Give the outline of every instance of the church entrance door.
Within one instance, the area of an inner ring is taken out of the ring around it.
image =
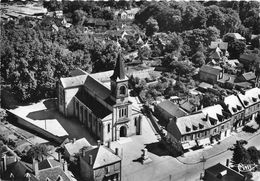
[[[120,137],[126,137],[127,133],[126,127],[125,126],[121,126],[120,131]]]

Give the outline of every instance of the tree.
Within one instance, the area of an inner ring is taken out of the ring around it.
[[[45,159],[48,155],[48,150],[46,145],[42,144],[41,145],[37,144],[33,146],[32,146],[28,152],[27,153],[27,157],[33,159],[37,159],[35,160],[41,161]]]
[[[215,94],[206,92],[203,96],[201,102],[201,103],[203,106],[204,107],[212,106],[213,105],[217,103],[218,102],[218,98]]]
[[[237,40],[238,41],[234,41],[228,44],[228,50],[230,57],[230,58],[239,59],[241,53],[242,54],[243,54],[245,49],[246,45],[244,42]]]
[[[157,20],[153,19],[155,18],[150,17],[146,22],[146,34],[147,36],[151,36],[156,32],[160,29],[159,28]]]
[[[255,148],[257,147],[254,146],[252,146],[248,148],[247,151],[250,156],[252,162],[256,164],[258,164],[258,160],[260,157],[260,151]]]
[[[251,40],[251,45],[255,48],[260,48],[260,35],[258,35]]]
[[[43,6],[49,10],[47,11],[55,11],[62,10],[63,6],[62,7],[62,2],[61,1],[51,0],[49,1],[43,1]]]
[[[234,144],[233,155],[232,160],[233,164],[240,164],[238,163],[246,164],[251,163],[251,159],[249,154],[247,150],[243,147],[239,141],[238,140],[236,144]]]
[[[256,123],[259,125],[260,128],[260,116],[259,112],[255,118]]]
[[[195,66],[196,67],[200,67],[205,64],[205,60],[206,58],[203,52],[199,51],[197,51],[192,57],[191,59]]]

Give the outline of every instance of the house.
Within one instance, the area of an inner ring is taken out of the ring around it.
[[[225,60],[225,63],[231,67],[233,68],[237,68],[239,66],[240,62],[239,63],[238,59],[229,59]]]
[[[186,116],[171,120],[167,126],[166,131],[167,129],[167,137],[171,139],[173,137],[182,143],[182,145],[184,149],[188,149],[193,147],[198,146],[198,140],[202,140],[206,139],[208,144],[210,143],[209,136],[209,130],[210,124],[206,119],[205,115],[201,112],[195,114]]]
[[[260,62],[260,57],[258,55],[251,53],[252,54],[247,54],[243,53],[245,54],[240,55],[239,60],[241,64],[243,64],[246,69],[246,70],[251,71],[249,70],[254,70],[256,64]]]
[[[176,139],[181,142],[184,149],[188,149],[197,146],[204,146],[218,140],[223,139],[231,134],[229,114],[224,111],[221,105],[215,105],[203,109],[195,114],[189,115],[175,119],[172,119],[167,126],[167,137],[170,138],[174,137]]]
[[[215,138],[216,140],[221,139],[221,140],[231,135],[231,127],[230,123],[231,119],[230,118],[230,114],[224,111],[223,107],[219,104],[216,105],[210,106],[203,109],[202,110],[202,111],[210,123],[211,127],[210,128],[210,138],[213,142]]]
[[[219,163],[215,165],[206,169],[205,171],[203,180],[206,181],[245,181],[245,180],[244,176],[240,173],[224,165]]]
[[[18,161],[12,163],[8,165],[7,165],[6,169],[3,174],[2,177],[3,180],[20,180],[41,181],[34,175],[34,171],[31,165],[32,164],[28,164],[19,160],[16,160]]]
[[[217,83],[217,81],[219,78],[222,72],[222,68],[221,68],[217,66],[214,66],[204,65],[200,68],[199,75],[200,80],[208,83],[213,84]]]
[[[238,33],[228,33],[224,35],[223,38],[224,40],[225,38],[225,36],[230,36],[234,38],[234,40],[244,41],[247,40]]]
[[[219,47],[214,48],[216,49],[211,50],[211,52],[209,54],[209,58],[215,60],[220,61],[222,59],[223,55],[223,53]]]
[[[68,166],[66,161],[60,162],[57,161],[53,159],[46,159],[38,163],[38,161],[34,160],[33,164],[33,168],[36,178],[37,178],[41,181],[43,180],[56,181],[60,180],[65,181],[72,181],[72,177],[71,172],[68,171]]]
[[[254,81],[256,78],[256,77],[255,73],[251,71],[252,72],[247,72],[242,74],[242,75],[238,77],[239,81],[242,82]]]
[[[80,157],[80,170],[81,176],[83,180],[94,181],[105,180],[103,181],[113,180],[120,181],[121,179],[121,159],[118,155],[118,148],[114,153],[111,149],[101,145],[99,145],[99,146],[90,150],[84,150],[82,151],[82,155]]]
[[[198,108],[197,107],[195,104],[191,103],[189,99],[187,99],[179,101],[179,105],[181,109],[182,109],[188,113],[192,113],[196,111],[197,111]]]
[[[133,8],[129,10],[123,10],[115,11],[114,15],[115,19],[127,20],[126,19],[132,20],[134,19],[136,14],[140,9],[141,8]]]
[[[255,87],[255,88],[250,89],[238,94],[237,96],[239,99],[245,110],[244,119],[245,117],[244,123],[248,122],[249,121],[254,119],[259,112],[260,114],[260,88]]]
[[[229,74],[225,73],[221,73],[218,80],[217,79],[217,84],[221,87],[231,89],[233,89],[235,85],[235,81],[237,77],[234,75]]]
[[[244,124],[244,113],[245,111],[243,106],[240,101],[236,95],[231,95],[224,98],[223,101],[224,104],[222,105],[225,111],[231,114],[231,131],[237,130],[238,128],[240,129]]]
[[[189,115],[176,104],[175,105],[172,101],[166,100],[154,106],[154,115],[161,121],[159,122],[165,123],[160,125],[165,126],[169,123],[170,118],[171,119],[175,119],[181,117]]]
[[[86,71],[85,75],[80,75],[71,77],[61,78],[58,84],[58,105],[59,110],[64,116],[71,117],[76,117],[82,124],[86,125],[87,129],[93,133],[102,142],[114,141],[119,140],[120,137],[128,137],[128,136],[141,134],[142,118],[141,113],[132,108],[132,102],[130,102],[128,98],[129,94],[128,87],[128,79],[125,72],[125,69],[121,54],[119,53],[114,71],[110,71],[93,74],[88,74]]]
[[[71,162],[74,158],[75,154],[79,153],[82,148],[87,147],[91,147],[90,143],[85,139],[87,138],[83,138],[76,140],[74,139],[64,145],[64,154],[65,158],[68,158]]]
[[[216,41],[211,41],[211,43],[209,47],[211,49],[216,49],[218,47],[221,51],[222,49],[222,51],[224,54],[225,56],[225,52],[226,52],[228,47],[228,43],[227,42],[223,42],[221,39]]]

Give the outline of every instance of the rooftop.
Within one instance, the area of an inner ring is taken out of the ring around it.
[[[113,164],[113,163],[121,161],[121,158],[118,156],[114,154],[112,150],[102,145],[87,151],[86,152],[84,157],[80,157],[83,159],[88,163],[89,163],[89,156],[92,155],[93,163],[92,168],[94,169],[108,165]]]
[[[244,107],[248,107],[256,103],[256,102],[260,102],[260,89],[256,87],[245,91],[244,94],[238,94],[238,96],[240,100]]]
[[[237,96],[233,95],[232,95],[225,97],[224,102],[227,106],[229,111],[232,115],[237,113],[243,111],[244,109],[242,105]]]
[[[89,142],[85,139],[87,138],[82,138],[80,139],[79,139],[74,142],[70,142],[66,144],[65,143],[65,148],[68,152],[70,155],[74,155],[74,154],[79,152],[81,148],[82,149],[84,147],[91,146]]]
[[[205,175],[204,180],[207,181],[211,181],[213,177],[216,179],[218,178],[219,181],[244,181],[244,176],[238,172],[237,172],[234,170],[219,163],[215,165],[206,169],[205,171]]]
[[[243,79],[247,81],[252,80],[256,78],[256,76],[254,72],[249,72],[242,74],[242,77],[245,78]]]
[[[177,118],[182,117],[187,115],[187,113],[181,109],[180,109],[178,105],[174,104],[172,101],[166,100],[166,101],[159,103],[157,106],[162,109],[169,113],[171,115],[176,117]]]
[[[209,74],[211,74],[218,75],[219,73],[219,72],[223,69],[217,66],[214,66],[204,65],[200,68],[200,72],[205,72]]]
[[[204,113],[200,112],[195,114],[186,116],[185,117],[181,117],[177,119],[176,124],[178,128],[182,135],[198,131],[199,130],[204,130],[210,127],[211,126],[209,122],[206,121],[206,118]]]

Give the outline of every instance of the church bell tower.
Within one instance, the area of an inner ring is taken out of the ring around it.
[[[111,81],[111,98],[117,103],[121,103],[128,102],[128,79],[126,76],[124,64],[123,59],[121,53],[119,53],[117,59],[116,64],[113,75],[110,77]]]

